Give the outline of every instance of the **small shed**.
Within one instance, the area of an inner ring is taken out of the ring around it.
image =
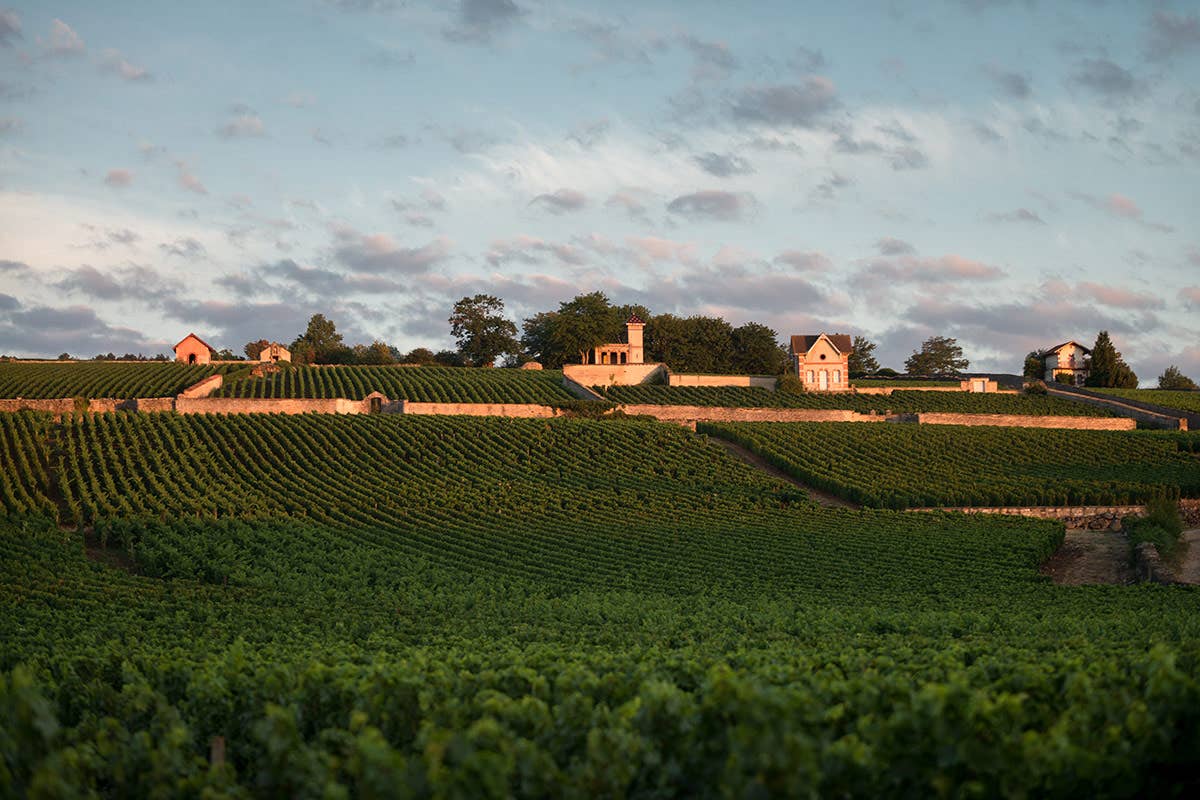
[[[217,351],[201,339],[194,333],[190,333],[174,346],[175,360],[182,363],[191,364],[209,364]]]
[[[291,362],[291,356],[290,351],[280,344],[276,342],[271,342],[261,350],[258,359],[259,362]]]

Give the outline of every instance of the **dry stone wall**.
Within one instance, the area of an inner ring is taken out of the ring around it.
[[[1023,507],[961,507],[917,508],[912,511],[950,511],[971,514],[1013,515],[1036,518],[1062,520],[1067,530],[1122,530],[1122,518],[1129,516],[1144,516],[1147,512],[1146,505],[1122,505],[1118,506]],[[1179,500],[1180,513],[1188,527],[1200,526],[1200,499],[1189,499]]]
[[[680,374],[668,373],[668,385],[673,386],[718,387],[755,387],[774,390],[776,385],[776,378],[771,376],[731,375]]]
[[[1089,430],[1132,430],[1136,428],[1136,420],[1118,417],[1104,418],[1053,416],[1034,416],[990,414],[919,413],[914,415],[919,424],[1020,427],[1031,428],[1055,428]]]
[[[559,416],[562,412],[554,407],[532,404],[488,404],[466,403],[421,403],[403,401],[400,413],[409,414],[489,416],[520,418],[549,418]]]
[[[319,413],[324,414],[349,414],[364,413],[369,410],[365,401],[340,399],[224,398],[203,397],[199,398],[188,398],[181,395],[175,401],[176,411],[181,414],[209,413],[214,414],[241,414],[258,413],[291,414]]]
[[[639,404],[619,405],[618,409],[629,415],[651,416],[664,421],[683,422],[705,421],[718,422],[881,422],[886,420],[885,416],[862,414],[847,410],[758,408],[746,407],[719,407]]]

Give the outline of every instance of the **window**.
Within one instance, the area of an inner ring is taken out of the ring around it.
[[[835,370],[834,375],[834,385],[840,385],[842,381],[841,373],[840,370]]]
[[[810,369],[807,373],[807,378],[806,383],[811,385],[814,381],[814,372]]]

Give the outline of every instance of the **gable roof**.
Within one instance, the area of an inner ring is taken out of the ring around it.
[[[1067,341],[1041,352],[1041,355],[1045,356],[1056,352],[1069,345],[1074,345],[1090,355],[1091,349],[1074,340],[1069,340]]]
[[[626,324],[645,324],[643,320],[635,313],[627,320]]]
[[[209,351],[213,353],[217,352],[215,348],[214,348],[199,337],[195,333],[190,333],[173,347],[173,350],[177,350],[181,345],[189,339],[194,339],[201,344],[206,347]]]
[[[815,335],[792,335],[791,340],[791,352],[796,353],[806,353],[823,337],[827,339],[839,353],[848,355],[853,349],[852,337],[845,334],[830,335],[822,333]]]

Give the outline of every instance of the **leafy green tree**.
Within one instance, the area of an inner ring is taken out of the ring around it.
[[[335,324],[322,314],[315,314],[310,318],[305,332],[294,341],[289,349],[293,355],[293,361],[300,363],[347,363],[347,359],[352,359],[352,354],[343,344],[343,336],[337,332]],[[301,352],[302,358],[297,357],[297,350]]]
[[[370,345],[355,345],[353,349],[354,363],[365,365],[388,365],[395,362],[390,348],[384,342],[377,340]]]
[[[1137,376],[1123,359],[1121,353],[1116,350],[1107,331],[1100,331],[1092,350],[1089,373],[1085,385],[1092,387],[1123,388],[1135,388],[1139,385]]]
[[[1039,352],[1035,351],[1031,351],[1025,358],[1023,369],[1023,377],[1028,380],[1041,380],[1044,373],[1044,362]]]
[[[1198,388],[1196,383],[1191,379],[1183,374],[1177,366],[1171,364],[1158,379],[1158,388],[1169,390],[1195,390]]]
[[[472,297],[464,297],[456,303],[448,320],[451,327],[451,334],[457,339],[458,351],[465,361],[473,366],[490,366],[500,355],[518,350],[516,338],[517,329],[514,323],[503,316],[504,303],[501,299],[490,295],[478,294]]]
[[[875,372],[881,367],[874,355],[876,344],[863,336],[853,336],[852,351],[848,359],[848,371],[850,377],[858,377]]]
[[[963,357],[963,351],[954,338],[939,336],[934,336],[925,340],[920,351],[914,351],[905,363],[906,372],[911,375],[956,375],[969,367],[969,361]]]
[[[577,355],[580,364],[585,360],[589,351],[599,345],[612,341],[614,311],[606,295],[598,291],[577,296],[571,300],[561,303],[550,331],[550,342],[559,353]]]
[[[270,344],[269,340],[263,339],[248,342],[244,347],[243,351],[248,359],[256,361],[258,360],[263,350],[267,348]]]
[[[731,330],[731,341],[733,352],[733,369],[738,373],[768,375],[778,375],[783,372],[786,364],[786,357],[777,340],[777,332],[760,323],[750,322]]]
[[[435,354],[432,350],[422,347],[417,347],[399,359],[402,363],[423,365],[435,363]]]
[[[71,360],[71,356],[68,352],[64,352],[59,355],[57,360],[62,361],[67,361]]]
[[[573,354],[562,350],[554,337],[554,333],[559,320],[557,312],[549,311],[538,313],[523,321],[522,334],[520,341],[523,350],[528,356],[542,364],[546,369],[560,369]]]

